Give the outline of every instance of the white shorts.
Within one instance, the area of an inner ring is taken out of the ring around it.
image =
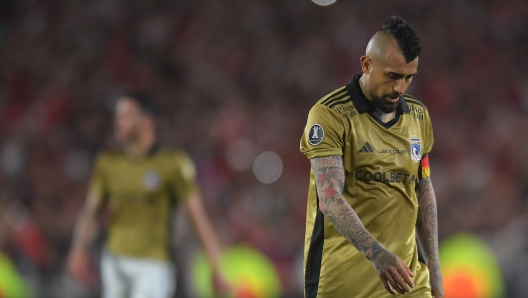
[[[103,298],[172,298],[175,292],[176,286],[176,274],[174,265],[170,262],[166,261],[119,256],[105,250],[103,253],[101,261],[101,275],[103,287]]]

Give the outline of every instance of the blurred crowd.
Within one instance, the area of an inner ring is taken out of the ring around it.
[[[328,7],[319,7],[307,0],[185,0],[177,1],[155,0],[0,0],[0,250],[11,258],[35,289],[38,297],[97,297],[98,282],[87,288],[74,283],[64,269],[74,223],[84,201],[94,156],[112,143],[112,108],[118,96],[127,90],[150,92],[164,111],[158,126],[162,145],[187,150],[196,162],[209,213],[225,247],[243,242],[263,252],[277,267],[285,297],[302,297],[302,260],[309,163],[299,151],[299,142],[309,109],[321,97],[348,82],[360,70],[359,60],[371,35],[392,15],[400,15],[416,26],[424,44],[418,73],[408,91],[426,104],[432,117],[435,136],[431,168],[439,209],[440,240],[461,230],[473,232],[487,241],[498,255],[507,286],[508,297],[526,297],[528,290],[523,282],[528,274],[528,132],[528,118],[523,116],[528,110],[528,2],[511,0],[429,1],[410,0],[382,1],[339,1]],[[282,158],[282,175],[275,183],[263,184],[254,177],[252,164],[257,154],[272,150]],[[179,244],[180,297],[189,291],[185,275],[188,265],[184,261],[196,248]],[[190,237],[185,220],[179,220],[179,240]]]

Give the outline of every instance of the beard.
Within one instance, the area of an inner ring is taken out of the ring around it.
[[[395,112],[400,102],[400,100],[394,103],[387,102],[385,99],[387,96],[382,97],[372,96],[373,100],[373,102],[376,108],[385,113],[390,113]],[[388,96],[391,97],[396,97],[394,96]]]

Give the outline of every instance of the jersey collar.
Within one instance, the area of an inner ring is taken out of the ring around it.
[[[350,82],[345,86],[349,94],[354,105],[359,113],[364,113],[372,111],[375,107],[365,96],[362,91],[358,80],[362,77],[360,73],[352,78]],[[398,115],[405,113],[409,113],[409,109],[405,99],[401,94],[399,104],[397,109]]]
[[[159,151],[160,147],[159,143],[156,141],[153,145],[148,152],[148,156],[150,156],[154,155]]]
[[[148,151],[144,157],[136,161],[142,161],[148,158],[153,156],[160,150],[160,146],[158,142],[156,141],[151,147]],[[130,160],[131,160],[126,154],[123,148],[122,147],[118,150],[121,154],[121,155]]]

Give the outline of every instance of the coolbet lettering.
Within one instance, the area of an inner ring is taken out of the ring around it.
[[[360,170],[356,170],[354,177],[358,180],[367,182],[372,181],[387,183],[408,183],[410,184],[416,181],[416,176],[409,173],[399,172],[375,172]]]

